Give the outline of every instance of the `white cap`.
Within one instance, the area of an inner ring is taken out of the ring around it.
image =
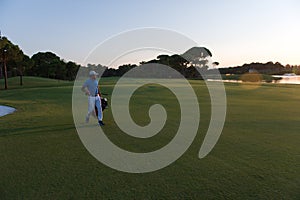
[[[89,76],[98,75],[100,75],[94,71],[90,71],[89,74]]]

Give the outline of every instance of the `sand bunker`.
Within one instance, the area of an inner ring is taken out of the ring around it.
[[[11,107],[5,106],[1,106],[0,104],[0,117],[5,116],[5,115],[10,114],[16,111],[16,109]]]

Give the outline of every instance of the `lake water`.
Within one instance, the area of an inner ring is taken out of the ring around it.
[[[277,75],[273,75],[273,77],[278,77],[282,79],[277,81],[276,82],[276,83],[287,84],[300,84],[300,76],[297,75],[293,76]]]
[[[300,76],[298,75],[293,76],[277,75],[273,75],[273,77],[278,77],[282,79],[275,82],[274,80],[273,83],[280,84],[300,84]],[[240,80],[220,80],[210,79],[206,79],[209,81],[218,81],[225,82],[238,83],[242,83],[242,81]]]
[[[14,112],[16,111],[16,109],[11,107],[5,106],[1,106],[0,104],[0,117],[1,117]]]

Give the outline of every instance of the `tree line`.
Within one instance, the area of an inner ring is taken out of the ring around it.
[[[0,59],[1,63],[0,72],[0,79],[5,77],[6,73],[8,77],[16,76],[20,76],[21,80],[23,75],[30,76],[34,76],[71,81],[75,79],[78,71],[82,66],[71,61],[65,61],[55,54],[51,52],[38,52],[30,57],[24,54],[18,45],[13,44],[7,37],[0,37],[0,52],[1,54]],[[211,52],[207,48],[201,47],[194,47],[179,56],[178,54],[172,55],[160,55],[155,59],[148,61],[143,61],[138,64],[126,64],[122,65],[117,68],[111,68],[97,64],[89,64],[85,67],[83,67],[86,72],[93,69],[103,70],[103,77],[121,76],[131,69],[144,64],[155,63],[166,65],[175,69],[187,78],[195,78],[200,79],[202,78],[200,74],[196,69],[197,67],[202,70],[209,71],[208,62],[207,58],[212,56]],[[263,74],[276,74],[293,73],[300,74],[300,66],[294,65],[295,66],[288,65],[284,66],[280,63],[267,62],[269,63],[257,63],[245,64],[241,66],[225,68],[219,68],[220,74],[245,74],[252,70],[256,71]],[[214,61],[213,65],[216,66],[220,63]]]
[[[224,68],[220,68],[219,70],[221,74],[243,74],[251,72],[257,72],[261,74],[275,75],[280,75],[288,73],[294,73],[300,75],[300,65],[289,65],[289,64],[285,66],[278,62],[274,63],[272,62],[269,62],[265,63],[255,63],[245,64],[241,66]]]
[[[17,76],[21,77],[25,75],[28,76],[36,76],[50,78],[54,79],[69,80],[74,80],[76,76],[78,70],[80,66],[74,62],[67,62],[62,59],[58,56],[53,53],[49,52],[39,52],[30,57],[23,53],[19,46],[14,44],[9,40],[5,37],[0,37],[0,50],[1,56],[0,78],[2,78],[5,76],[4,69],[5,64],[8,77]]]

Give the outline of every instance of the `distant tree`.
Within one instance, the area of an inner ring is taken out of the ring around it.
[[[187,76],[186,72],[187,66],[187,64],[190,62],[185,59],[185,58],[180,55],[176,54],[175,54],[171,56],[170,55],[169,63],[170,67],[174,68],[176,70],[182,74],[182,75]]]
[[[60,60],[58,56],[51,52],[37,52],[39,53],[33,55],[31,59],[34,61],[34,65],[31,72],[33,76],[39,76],[48,78],[65,79],[66,79],[66,74],[65,76],[66,71],[66,67],[64,61]]]
[[[23,59],[24,55],[21,49],[16,45],[15,45],[9,40],[5,37],[0,37],[0,45],[1,61],[3,64],[0,71],[0,78],[3,77],[3,73],[4,73],[5,83],[5,87],[7,90],[8,86],[7,80],[8,74],[8,72],[12,72],[14,70],[12,69],[17,69],[21,63],[22,59]]]
[[[54,72],[50,78],[54,77],[56,79],[62,80],[66,80],[69,78],[66,75],[66,64],[63,60],[59,61],[61,60],[51,63],[51,66],[54,66],[50,68],[53,68],[54,70]]]
[[[137,67],[137,65],[133,64],[126,64],[119,66],[117,70],[117,75],[120,76],[121,76],[133,68]]]
[[[139,62],[140,65],[146,64],[148,62],[144,61]]]
[[[26,74],[26,70],[30,70],[33,66],[34,65],[34,61],[30,59],[30,57],[26,55],[25,54],[22,60],[23,61],[18,62],[17,67],[15,69],[18,76],[19,74],[20,80],[20,84],[22,87],[23,83],[23,75]]]
[[[103,75],[105,77],[109,77],[118,76],[117,71],[117,69],[113,68],[106,68],[106,69]]]
[[[182,56],[187,60],[191,63],[190,64],[196,67],[205,67],[207,65],[208,61],[208,57],[211,57],[212,55],[212,54],[207,48],[203,47],[192,47],[192,48],[186,51]]]
[[[291,71],[292,70],[285,67],[278,62],[275,63],[275,64],[272,62],[268,62],[266,63],[255,63],[245,64],[241,66],[225,68],[220,68],[219,70],[221,74],[245,74],[249,72],[250,71],[255,71],[261,74],[267,74],[271,75],[274,74],[283,74]]]
[[[161,65],[162,64],[169,66],[170,65],[170,61],[171,57],[168,55],[163,55],[165,54],[157,56],[158,61]]]
[[[219,62],[214,62],[212,63],[214,66],[218,66],[219,64]]]
[[[171,55],[172,56],[162,54],[162,55],[157,56],[157,59],[154,59],[147,62],[143,62],[144,64],[149,63],[157,63],[161,64],[166,65],[176,70],[182,74],[185,75],[187,66],[188,62],[189,63],[186,59],[181,56],[177,54]]]
[[[76,63],[69,61],[70,62],[66,63],[66,79],[72,81],[70,80],[75,80],[76,76],[77,73],[80,67],[81,66],[76,64]]]
[[[157,63],[169,66],[176,70],[186,77],[189,78],[199,78],[201,77],[199,73],[194,67],[199,67],[204,68],[201,70],[207,69],[206,65],[208,62],[207,58],[212,56],[211,52],[206,48],[204,47],[193,47],[181,55],[176,54],[169,56],[171,55],[166,55],[164,54],[158,55],[156,59],[151,60],[147,62],[144,61],[139,63],[142,64],[140,65],[149,63],[149,64],[153,63]]]

